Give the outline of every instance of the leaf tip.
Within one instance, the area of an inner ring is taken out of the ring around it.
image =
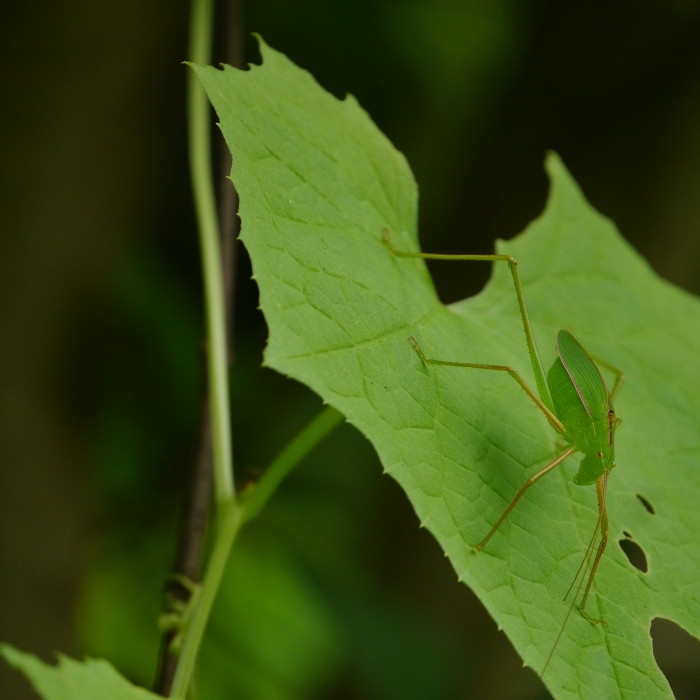
[[[546,153],[544,167],[550,182],[550,199],[552,198],[556,189],[560,188],[565,191],[570,190],[576,191],[580,194],[580,189],[560,156],[554,151],[548,150]]]

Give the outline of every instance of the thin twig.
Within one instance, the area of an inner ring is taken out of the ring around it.
[[[201,581],[202,552],[211,508],[213,484],[212,477],[212,442],[208,392],[204,391],[200,415],[200,445],[193,463],[185,515],[181,523],[179,539],[171,574],[164,590],[165,608],[180,604],[185,607],[190,601],[192,590],[182,585],[180,577],[191,582]],[[160,694],[167,696],[170,692],[179,656],[170,649],[177,634],[177,629],[164,631],[161,643],[159,665],[154,690]]]
[[[217,142],[219,221],[226,307],[226,326],[229,343],[229,357],[232,361],[234,322],[236,262],[236,244],[240,223],[237,215],[238,207],[238,196],[229,177],[231,172],[232,160],[231,155],[222,137]],[[225,63],[240,69],[244,68],[243,27],[243,16],[242,3],[238,0],[229,0],[219,5],[220,21],[215,25],[225,29],[221,38],[222,51]]]

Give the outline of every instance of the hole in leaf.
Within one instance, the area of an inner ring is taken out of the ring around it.
[[[659,667],[666,677],[671,687],[675,697],[679,700],[692,699],[700,697],[700,675],[697,670],[700,666],[700,641],[691,635],[675,623],[663,618],[657,618],[652,621],[651,628],[651,634],[655,659]]]
[[[629,533],[624,531],[625,538],[619,540],[619,544],[623,552],[626,556],[629,562],[637,569],[647,574],[648,569],[646,556],[641,546],[634,541]]]
[[[637,494],[637,497],[642,504],[645,508],[651,515],[655,514],[655,510],[649,500],[640,494]]]

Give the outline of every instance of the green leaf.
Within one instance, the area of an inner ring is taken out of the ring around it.
[[[351,96],[339,102],[282,55],[262,44],[263,65],[245,71],[195,67],[217,112],[234,161],[232,176],[240,196],[241,236],[249,252],[270,334],[265,364],[310,386],[372,441],[387,472],[403,487],[421,522],[437,539],[461,579],[474,590],[529,666],[540,672],[568,612],[564,597],[591,537],[598,516],[594,489],[573,484],[579,454],[529,490],[483,552],[472,551],[526,479],[558,453],[557,438],[540,412],[508,376],[470,369],[424,366],[408,342],[412,334],[432,358],[513,365],[534,385],[510,274],[505,265],[496,265],[489,286],[476,297],[446,307],[439,302],[423,261],[393,256],[381,240],[386,227],[396,248],[417,249],[416,187],[407,164]],[[549,154],[546,164],[552,188],[545,212],[520,236],[496,248],[519,258],[524,290],[545,366],[554,361],[556,331],[568,328],[591,354],[625,371],[627,380],[615,403],[623,422],[617,432],[617,465],[608,482],[610,537],[587,607],[592,616],[607,619],[609,627],[593,626],[577,614],[571,615],[543,680],[555,697],[670,697],[670,687],[654,661],[649,629],[651,619],[665,616],[700,637],[699,467],[697,357],[700,346],[700,306],[696,299],[658,278],[616,231],[612,223],[591,208],[558,158]],[[646,553],[647,574],[631,566],[617,542],[628,532]],[[637,495],[653,506],[651,514]]]
[[[58,653],[59,664],[55,666],[43,662],[33,655],[22,652],[8,645],[0,645],[0,653],[10,665],[23,672],[31,682],[37,692],[46,700],[156,700],[160,696],[133,685],[116,671],[106,660],[89,658],[80,663]]]

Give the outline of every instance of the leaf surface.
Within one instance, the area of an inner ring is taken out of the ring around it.
[[[116,671],[113,666],[103,659],[86,659],[80,662],[59,654],[59,662],[56,666],[45,663],[33,655],[22,652],[8,645],[0,645],[0,653],[10,665],[23,672],[44,700],[157,700],[160,696],[133,685]]]
[[[511,365],[534,386],[512,281],[505,265],[495,265],[492,278],[481,295],[447,306],[439,302],[423,260],[394,257],[381,240],[386,227],[396,248],[417,250],[417,189],[407,163],[350,96],[341,101],[324,91],[308,74],[262,42],[263,64],[247,71],[194,67],[214,106],[233,157],[232,177],[240,197],[241,237],[249,251],[270,335],[265,364],[310,386],[372,441],[387,472],[402,486],[423,525],[433,533],[461,580],[474,590],[529,666],[540,672],[568,611],[563,599],[592,534],[598,516],[594,489],[574,485],[579,454],[530,489],[482,552],[473,551],[527,477],[551,461],[561,449],[550,426],[519,387],[503,373],[423,365],[407,339],[415,335],[428,356],[448,360]],[[518,257],[526,300],[546,368],[556,359],[555,336],[562,327],[573,333],[590,354],[620,368],[628,378],[614,406],[623,422],[616,434],[617,465],[608,482],[610,537],[588,604],[590,614],[608,621],[607,629],[572,614],[543,680],[555,697],[671,697],[670,687],[654,661],[649,629],[652,618],[665,616],[700,637],[700,437],[698,430],[697,356],[700,349],[700,306],[697,299],[659,278],[619,235],[612,223],[591,208],[559,159],[551,154],[545,164],[552,185],[545,211],[523,234],[496,249]],[[648,573],[633,568],[617,543],[628,532],[646,553]],[[651,514],[637,495],[654,506]]]

